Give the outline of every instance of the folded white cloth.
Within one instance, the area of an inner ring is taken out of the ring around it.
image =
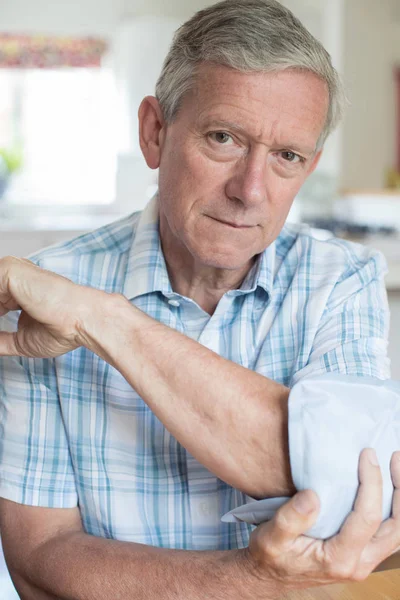
[[[305,533],[312,537],[325,539],[337,533],[353,507],[359,485],[358,466],[360,451],[369,446],[376,450],[383,477],[383,503],[382,520],[391,516],[393,488],[390,472],[390,460],[393,452],[400,449],[400,382],[388,380],[384,381],[368,377],[357,377],[329,373],[300,380],[292,389],[289,396],[289,440],[291,471],[295,486],[298,490],[313,489],[319,496],[321,508],[317,523]],[[226,522],[242,521],[257,524],[271,519],[279,507],[287,501],[286,497],[255,501],[249,497],[249,503],[234,509],[221,518]]]

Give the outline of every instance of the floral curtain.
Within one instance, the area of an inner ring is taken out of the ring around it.
[[[107,49],[107,42],[103,39],[89,37],[85,38],[44,36],[40,35],[18,35],[2,33],[0,37],[0,68],[43,68],[80,67],[100,67],[102,57]]]

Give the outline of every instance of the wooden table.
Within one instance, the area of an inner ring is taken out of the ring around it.
[[[365,581],[361,583],[351,584],[341,584],[290,593],[282,598],[282,600],[400,600],[400,570],[392,570],[379,573],[374,573]]]

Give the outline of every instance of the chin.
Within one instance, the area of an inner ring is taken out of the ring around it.
[[[252,254],[248,252],[238,253],[237,249],[232,248],[213,248],[209,246],[208,248],[197,249],[192,254],[202,265],[213,268],[231,270],[243,269],[254,257],[257,253]]]

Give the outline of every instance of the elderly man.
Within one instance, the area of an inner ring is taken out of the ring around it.
[[[273,520],[251,531],[250,525],[221,523],[221,515],[251,499],[294,494],[288,447],[288,399],[291,386],[317,373],[332,372],[385,379],[389,377],[385,346],[387,331],[387,306],[383,282],[384,264],[379,254],[338,240],[319,242],[305,226],[283,226],[296,192],[318,163],[324,141],[341,114],[342,90],[327,53],[290,12],[274,0],[228,0],[198,13],[177,32],[157,85],[156,97],[145,97],[139,110],[141,148],[150,168],[159,168],[159,194],[145,210],[65,244],[45,250],[28,261],[9,258],[0,261],[0,307],[4,316],[0,341],[0,384],[1,414],[0,523],[6,558],[21,598],[78,600],[129,599],[277,598],[289,590],[346,579],[361,580],[400,545],[399,504],[400,467],[395,453],[390,467],[395,488],[392,517],[381,524],[381,475],[373,450],[364,450],[358,467],[361,484],[355,506],[338,535],[326,541],[303,536],[318,516],[318,496],[308,489],[298,493],[278,511]],[[22,310],[17,330],[15,310]]]

